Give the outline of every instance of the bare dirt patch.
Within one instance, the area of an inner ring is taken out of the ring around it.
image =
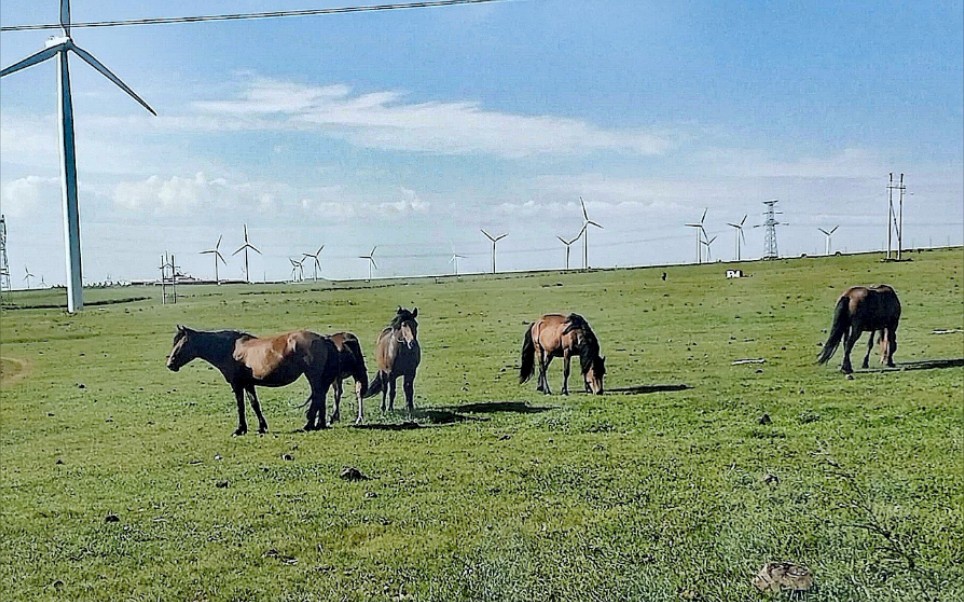
[[[17,358],[7,357],[0,357],[0,382],[5,386],[9,386],[27,377],[30,372],[30,367],[28,362]]]

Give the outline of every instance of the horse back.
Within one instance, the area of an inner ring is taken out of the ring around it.
[[[239,339],[235,346],[235,359],[244,364],[257,384],[268,386],[283,386],[297,379],[301,374],[327,370],[330,363],[338,360],[334,355],[334,345],[323,336],[307,330],[299,330],[286,333],[271,337]]]
[[[575,345],[577,336],[575,331],[566,332],[569,322],[569,317],[561,314],[545,314],[530,326],[533,342],[550,355],[562,355],[564,349],[572,349]]]
[[[895,290],[887,284],[882,284],[869,287],[861,286],[850,287],[841,295],[841,299],[847,298],[849,302],[848,308],[851,316],[865,321],[869,327],[876,329],[880,328],[895,327],[901,315],[901,306]]]

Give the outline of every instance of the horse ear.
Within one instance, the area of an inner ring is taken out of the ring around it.
[[[403,306],[399,305],[396,313],[398,314],[402,313],[402,307]]]
[[[183,332],[185,329],[184,325],[178,324],[176,326],[178,332]]]
[[[418,310],[416,306],[413,310],[412,315],[413,318],[417,317],[418,313]]]

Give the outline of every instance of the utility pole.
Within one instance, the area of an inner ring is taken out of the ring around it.
[[[162,299],[162,304],[166,304],[167,300],[166,295],[166,281],[167,283],[166,272],[167,265],[166,258],[166,253],[160,256],[160,264],[159,269],[161,273]]]
[[[0,215],[0,293],[4,290],[9,292],[12,288],[10,276],[9,264],[7,255],[6,244],[7,239],[6,232],[5,216]]]
[[[899,182],[895,185],[894,178],[892,171],[889,175],[889,182],[887,187],[888,193],[887,239],[887,245],[886,260],[896,259],[897,261],[901,261],[902,241],[902,212],[904,195],[906,188],[903,181],[905,176],[902,172],[899,176]],[[892,241],[894,232],[897,237],[897,243],[896,258],[892,253],[893,245]],[[898,191],[898,209],[896,213],[894,207],[894,190]]]
[[[902,218],[903,214],[903,204],[906,187],[904,184],[904,174],[901,172],[898,189],[899,193],[899,203],[897,229],[897,260],[901,261],[902,245],[902,238],[903,230],[902,226],[903,220]]]

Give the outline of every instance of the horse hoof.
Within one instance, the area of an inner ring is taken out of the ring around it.
[[[331,416],[330,421],[331,423],[335,423],[340,421],[340,415],[336,413]]]
[[[304,431],[309,432],[315,430],[316,430],[316,428],[314,424],[309,422],[303,428]]]
[[[235,436],[242,436],[246,434],[247,430],[248,429],[242,429],[238,428],[233,434]]]

